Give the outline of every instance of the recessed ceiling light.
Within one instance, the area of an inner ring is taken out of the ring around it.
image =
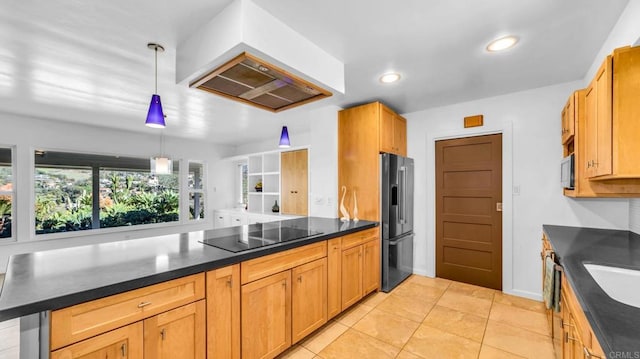
[[[518,37],[514,36],[507,36],[494,40],[487,45],[486,49],[490,52],[497,52],[505,50],[510,48],[514,46],[518,41]]]
[[[382,75],[379,80],[383,83],[392,83],[397,81],[401,78],[400,74],[394,72],[390,72]]]

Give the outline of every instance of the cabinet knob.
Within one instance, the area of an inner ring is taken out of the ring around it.
[[[166,334],[166,330],[163,328],[160,333],[161,337],[161,338],[164,342]]]
[[[127,351],[127,347],[125,343],[124,342],[121,346],[121,353],[123,358],[126,357]]]
[[[297,278],[298,282],[300,282],[301,284],[302,280],[302,276],[300,276]]]
[[[226,282],[226,283],[228,287],[232,287],[232,280],[230,277]]]

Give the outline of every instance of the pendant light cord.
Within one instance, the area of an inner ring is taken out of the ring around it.
[[[158,94],[157,88],[158,88],[157,84],[158,80],[158,70],[157,61],[158,45],[156,45],[155,48],[155,94]]]

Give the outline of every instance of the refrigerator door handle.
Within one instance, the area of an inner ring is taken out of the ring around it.
[[[403,236],[391,241],[389,241],[389,245],[391,246],[395,246],[396,245],[399,243],[411,238],[415,235],[413,234],[409,234],[407,235],[403,235]]]
[[[405,219],[406,211],[406,187],[407,183],[406,168],[405,166],[401,166],[398,173],[402,180],[401,193],[401,197],[400,195],[401,200],[399,214],[399,223],[401,224],[405,224],[406,222],[406,217]]]

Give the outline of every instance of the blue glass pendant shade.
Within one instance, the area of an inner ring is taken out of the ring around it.
[[[148,113],[145,124],[146,126],[154,128],[165,128],[165,120],[162,107],[161,102],[160,96],[156,94],[153,94],[149,108]]]
[[[290,142],[288,133],[287,126],[283,126],[280,138],[279,145],[280,148],[286,148],[290,147]]]

